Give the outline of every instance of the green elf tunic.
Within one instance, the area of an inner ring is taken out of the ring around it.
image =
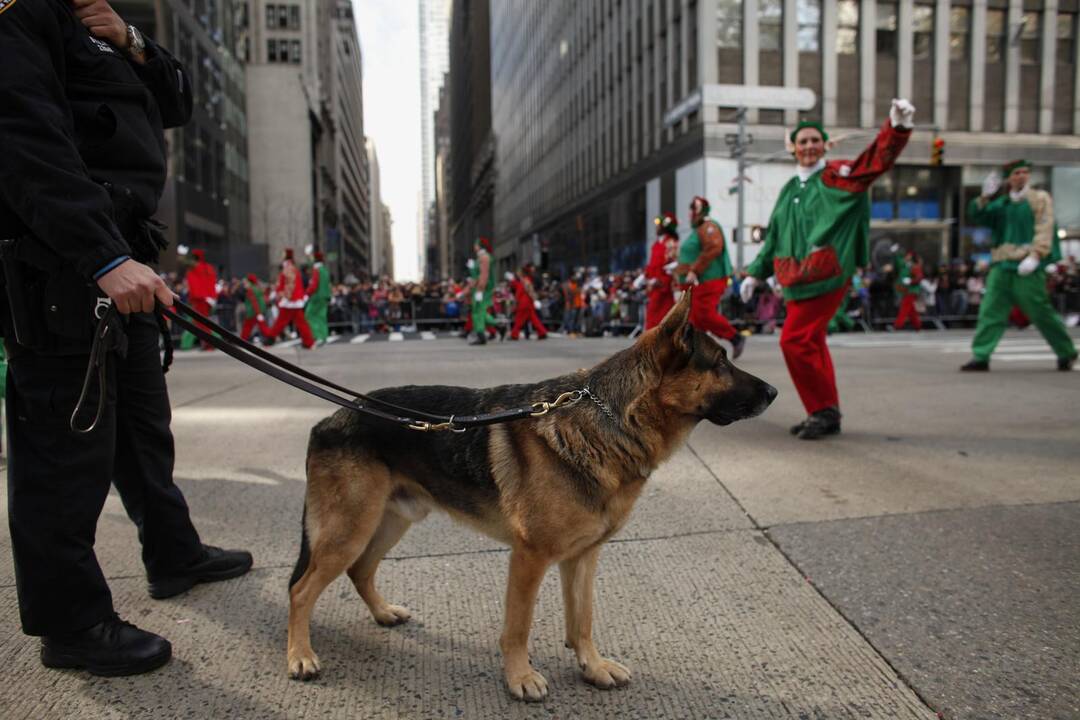
[[[481,248],[478,253],[476,260],[469,269],[473,284],[473,292],[479,289],[483,289],[483,298],[481,302],[472,301],[471,314],[473,325],[473,330],[479,337],[483,337],[486,331],[488,311],[492,304],[493,292],[496,284],[493,264],[490,260],[490,256],[485,249]],[[488,284],[483,288],[477,287],[481,270],[480,258],[487,254],[489,258]]]
[[[262,315],[265,319],[266,309],[266,302],[264,292],[260,283],[247,281],[247,291],[245,294],[245,319],[257,318]]]
[[[1045,190],[1029,189],[1015,200],[1007,193],[992,201],[976,198],[968,205],[968,221],[991,229],[991,266],[987,277],[972,346],[974,359],[987,362],[1006,329],[1008,314],[1017,305],[1048,342],[1059,359],[1076,358],[1076,347],[1050,302],[1046,287],[1045,265],[1061,258],[1055,240],[1052,198]],[[1034,250],[1043,258],[1040,267],[1029,275],[1021,276],[1017,271],[1019,263]]]
[[[328,323],[328,307],[331,296],[329,273],[325,269],[322,262],[315,262],[313,268],[312,275],[307,289],[308,301],[304,310],[305,316],[316,342],[325,342],[329,336]]]
[[[920,291],[919,283],[915,281],[912,272],[912,267],[903,253],[898,253],[895,257],[894,262],[894,266],[896,274],[896,282],[894,287],[898,300],[902,300],[904,296],[911,295],[917,295]]]
[[[748,274],[761,279],[775,275],[786,300],[805,300],[835,291],[847,283],[857,267],[869,262],[870,199],[867,191],[874,180],[891,168],[910,137],[910,130],[894,127],[887,120],[875,139],[866,150],[853,161],[830,161],[805,181],[796,175],[782,189],[771,217],[762,250],[746,270]]]
[[[694,229],[688,237],[679,244],[679,250],[678,261],[679,265],[693,266],[702,254],[702,242],[699,233],[699,228],[704,228],[706,223],[710,223],[719,227],[717,223],[710,218],[706,217],[699,227]],[[727,278],[732,274],[733,269],[729,255],[725,248],[721,253],[712,259],[703,271],[697,274],[699,282]],[[680,282],[685,282],[685,274],[680,277]]]

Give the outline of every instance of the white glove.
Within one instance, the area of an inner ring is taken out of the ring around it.
[[[893,127],[900,128],[910,129],[914,127],[913,117],[915,112],[915,108],[907,99],[893,99],[890,111],[890,120]]]
[[[504,275],[505,280],[509,282],[513,280],[515,275],[511,272],[507,271]]]
[[[987,198],[993,196],[1000,190],[1002,182],[1000,175],[996,172],[992,172],[984,179],[981,193],[982,197]]]
[[[466,263],[467,269],[472,270],[475,266],[476,262],[474,258],[469,258]]]
[[[890,247],[890,251],[894,254],[898,253],[899,252],[901,248],[899,244],[897,243],[893,243]]]
[[[1019,264],[1017,269],[1018,275],[1023,276],[1029,275],[1039,268],[1040,261],[1040,257],[1033,253],[1023,259]]]
[[[534,307],[536,310],[540,310],[542,306],[541,301],[537,300],[533,302]]]
[[[1058,271],[1058,266],[1053,263],[1046,265],[1045,272],[1049,275],[1055,275]]]
[[[483,301],[483,295],[484,295],[482,291],[476,291],[474,294],[474,301],[479,303]]]
[[[910,277],[908,277],[902,279],[902,284],[906,285],[910,285],[912,281]]]
[[[740,297],[743,303],[749,303],[753,296],[756,287],[759,281],[754,276],[748,276],[743,279],[740,285]]]
[[[260,323],[265,321],[265,317],[261,314],[258,314],[256,318],[259,323],[260,321]]]
[[[675,268],[678,264],[678,261],[673,261],[663,266],[663,269],[666,274],[672,274]]]

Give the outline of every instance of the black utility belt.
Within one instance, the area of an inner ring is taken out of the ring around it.
[[[3,322],[7,339],[30,351],[52,355],[76,355],[89,353],[97,321],[109,302],[95,283],[86,279],[42,242],[31,236],[0,240],[0,260],[3,266],[4,302],[6,306]],[[119,344],[125,334],[118,318],[114,336]]]

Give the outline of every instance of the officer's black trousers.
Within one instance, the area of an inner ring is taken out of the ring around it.
[[[195,561],[202,550],[181,490],[173,484],[174,445],[170,428],[171,410],[159,356],[157,326],[151,315],[132,315],[127,327],[129,347],[126,359],[110,352],[105,411],[95,431],[80,435],[69,429],[69,419],[78,398],[88,361],[88,356],[40,356],[30,353],[10,359],[6,402],[9,437],[9,518],[21,619],[24,632],[31,635],[52,635],[81,630],[94,625],[113,611],[111,595],[93,549],[97,522],[111,484],[115,484],[129,516],[138,527],[144,565],[149,576],[166,575]],[[84,426],[94,414],[98,396],[95,380],[80,418]]]

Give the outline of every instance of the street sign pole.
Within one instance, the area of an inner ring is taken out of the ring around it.
[[[737,162],[737,191],[738,195],[737,210],[736,249],[736,272],[742,272],[744,265],[744,239],[745,217],[745,181],[747,140],[746,133],[747,108],[741,106],[737,112],[738,127],[736,144]]]

